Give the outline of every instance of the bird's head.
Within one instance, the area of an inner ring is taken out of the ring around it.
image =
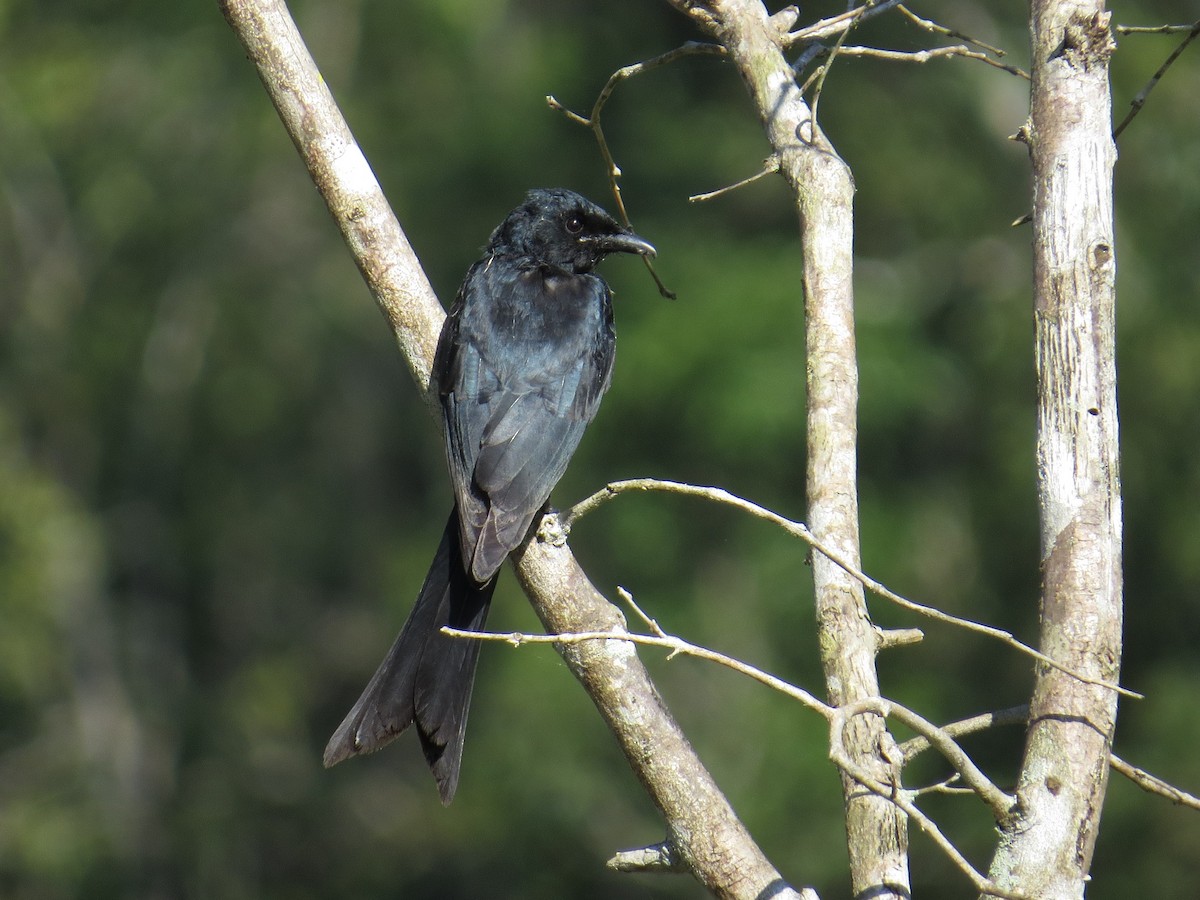
[[[492,253],[525,257],[537,265],[576,274],[591,272],[605,256],[619,251],[653,257],[656,251],[651,244],[620,224],[603,209],[580,195],[565,189],[536,189],[529,192],[523,204],[511,212],[493,233],[487,249]]]

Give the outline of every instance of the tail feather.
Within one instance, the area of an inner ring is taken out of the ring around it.
[[[361,695],[328,742],[323,758],[327,768],[355,755],[371,753],[383,747],[415,722],[422,749],[437,782],[443,804],[449,804],[457,788],[466,724],[481,642],[443,636],[439,631],[445,625],[474,631],[484,627],[496,579],[479,586],[463,569],[457,512],[452,513],[431,567],[409,617],[389,651]]]

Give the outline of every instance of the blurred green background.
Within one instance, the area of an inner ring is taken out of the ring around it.
[[[579,688],[549,648],[485,649],[458,800],[443,810],[411,735],[379,755],[324,772],[319,751],[400,627],[438,539],[449,498],[438,435],[364,286],[216,2],[0,1],[0,896],[8,898],[667,898],[702,894],[689,878],[614,876],[602,864],[614,849],[660,840],[664,829]],[[839,60],[819,104],[823,125],[856,175],[862,496],[865,568],[903,594],[1035,638],[1038,558],[1034,481],[1029,229],[1008,226],[1029,207],[1027,154],[1008,139],[1027,114],[1027,83],[973,61],[935,61],[923,66]],[[651,73],[620,88],[605,119],[635,226],[660,248],[659,270],[680,299],[663,302],[636,260],[610,261],[621,342],[614,387],[555,498],[567,505],[614,479],[650,475],[722,486],[796,518],[804,518],[802,322],[795,218],[783,183],[771,178],[703,205],[685,199],[752,174],[769,151],[732,67],[697,58]],[[293,11],[444,302],[494,226],[531,185],[568,185],[611,207],[592,137],[545,106],[546,93],[585,111],[611,71],[699,36],[664,3],[303,1]],[[1200,49],[1185,54],[1120,141],[1117,194],[1127,625],[1126,683],[1148,697],[1121,710],[1117,751],[1184,787],[1199,790],[1200,442]],[[571,543],[598,587],[626,586],[666,628],[820,691],[804,546],[727,509],[665,496],[622,497],[577,526]],[[765,689],[711,665],[644,652],[666,698],[763,847],[786,875],[832,898],[848,895],[838,786],[821,721]],[[926,628],[927,640],[880,659],[885,692],[940,722],[1024,701],[1031,683],[1029,663],[985,640],[929,624],[872,601],[878,623]],[[1113,777],[1090,897],[1194,898],[1200,818]],[[1027,28],[1022,5],[930,0],[916,10],[1007,49],[1027,67]],[[1123,37],[1113,68],[1116,118],[1180,38]],[[981,803],[936,797],[925,804],[977,865],[986,866],[995,834]],[[914,891],[927,898],[963,897],[969,887],[921,834],[913,834]],[[968,747],[1002,785],[1013,780],[1022,734],[1012,729],[971,739]],[[893,15],[864,28],[856,40],[910,50],[936,42]],[[1196,15],[1190,3],[1114,3],[1114,22],[1155,25]],[[507,576],[490,625],[532,631],[538,624]],[[909,782],[943,778],[938,761],[923,758]],[[842,10],[842,3],[812,2],[806,21]]]

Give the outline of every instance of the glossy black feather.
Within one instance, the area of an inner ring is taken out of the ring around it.
[[[483,257],[470,268],[441,333],[434,368],[443,414],[447,458],[456,501],[433,564],[408,620],[364,692],[330,740],[325,752],[325,765],[382,747],[414,722],[444,803],[450,802],[457,787],[465,729],[480,642],[448,638],[438,632],[443,625],[479,630],[486,620],[497,571],[512,550],[520,545],[565,469],[610,382],[615,350],[610,290],[593,268],[612,252],[654,253],[653,248],[583,197],[566,190],[536,190],[495,229]]]

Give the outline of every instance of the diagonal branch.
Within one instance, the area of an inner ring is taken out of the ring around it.
[[[1112,768],[1130,780],[1139,787],[1148,792],[1158,794],[1177,804],[1196,810],[1200,810],[1200,798],[1185,791],[1144,770],[1129,763],[1114,753],[1110,753],[1110,763]]]
[[[833,562],[873,593],[903,608],[920,615],[993,638],[1026,655],[1084,683],[1106,688],[1131,699],[1143,699],[1142,695],[1117,684],[1076,671],[1018,640],[1011,632],[950,614],[936,608],[907,599],[866,574],[844,554],[817,539],[808,527],[720,488],[699,486],[648,478],[641,478],[611,483],[567,511],[562,524],[569,529],[579,518],[623,493],[638,491],[659,491],[694,496],[735,507],[774,524],[802,540]]]
[[[902,4],[898,6],[898,11],[913,24],[927,32],[958,40],[977,47],[999,58],[1007,55],[1004,50],[979,40],[954,29],[949,28],[931,20],[922,17],[914,13]]]
[[[963,782],[989,806],[997,822],[1007,821],[1011,814],[1016,799],[1000,789],[986,776],[946,730],[934,724],[907,707],[882,698],[867,698],[837,709],[833,728],[843,729],[847,721],[855,716],[871,713],[887,718],[895,718],[926,739],[932,747],[940,753],[962,778]]]
[[[882,781],[856,763],[847,752],[844,735],[845,719],[840,717],[835,719],[831,727],[831,742],[830,759],[856,783],[882,799],[893,804],[918,826],[952,861],[955,865],[971,882],[974,888],[981,894],[1013,900],[1033,900],[1028,894],[1000,886],[980,873],[945,835],[934,821],[915,805],[912,799],[912,792],[901,789],[898,784]]]
[[[1009,725],[1025,725],[1028,720],[1028,704],[982,714],[940,726],[941,731],[953,738],[964,736],[995,727]],[[920,735],[900,744],[898,749],[906,763],[930,748],[932,744],[928,737]]]
[[[1140,112],[1150,94],[1173,64],[1190,44],[1200,33],[1200,20],[1190,26],[1162,26],[1155,28],[1118,27],[1118,31],[1125,33],[1173,33],[1186,30],[1185,38],[1168,57],[1152,76],[1148,83],[1138,92],[1130,103],[1131,108],[1125,117],[1113,130],[1113,139],[1117,138]]]
[[[242,43],[333,216],[374,297],[388,319],[419,389],[428,396],[429,374],[443,314],[414,254],[306,47],[282,0],[220,0],[224,15]],[[664,816],[681,857],[700,882],[718,897],[745,900],[769,896],[783,900],[797,897],[755,844],[659,698],[646,671],[627,644],[594,641],[586,647],[563,648],[564,658],[620,741],[632,768]],[[619,623],[620,614],[590,585],[568,548],[532,540],[517,554],[516,571],[533,605],[546,625],[556,631],[606,630]]]

